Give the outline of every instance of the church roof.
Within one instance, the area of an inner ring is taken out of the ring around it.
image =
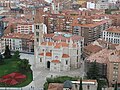
[[[58,60],[53,60],[50,62],[56,63],[60,63],[60,61]]]
[[[70,56],[68,54],[64,54],[63,53],[62,58],[68,58]]]

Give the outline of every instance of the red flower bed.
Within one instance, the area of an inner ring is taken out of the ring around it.
[[[22,73],[14,72],[13,73],[3,76],[0,80],[1,83],[4,83],[10,85],[15,85],[19,83],[25,79],[26,79],[26,75],[20,74]]]

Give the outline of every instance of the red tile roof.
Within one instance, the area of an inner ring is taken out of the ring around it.
[[[58,60],[53,60],[50,62],[56,63],[60,63],[60,61]]]
[[[48,89],[49,90],[63,90],[63,84],[57,83],[50,83]]]
[[[68,54],[64,54],[63,53],[62,58],[69,58],[69,55]]]
[[[50,52],[46,52],[46,54],[45,55],[49,57],[53,56],[52,55],[52,53]],[[44,56],[44,53],[41,53],[38,55],[43,56]]]
[[[44,56],[44,53],[40,53],[39,55]]]
[[[55,34],[53,33],[49,34],[44,34],[44,37],[48,38],[52,38]]]
[[[8,33],[10,34],[6,34],[6,35],[2,37],[5,38],[11,38],[14,39],[12,38],[21,39],[25,39],[34,40],[34,34],[26,34],[14,33]]]
[[[51,58],[52,54],[51,52],[50,52],[46,52],[46,56],[50,56]]]
[[[84,47],[85,50],[89,52],[94,53],[98,52],[103,49],[99,46],[91,44],[89,44],[89,45]]]
[[[119,26],[117,27],[111,27],[105,31],[107,31],[107,32],[120,33],[120,27]]]

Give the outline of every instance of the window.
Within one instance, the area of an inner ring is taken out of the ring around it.
[[[39,32],[36,32],[36,36],[39,36]]]
[[[79,52],[77,49],[77,56]]]
[[[39,38],[37,38],[36,41],[39,42]]]
[[[114,63],[113,62],[114,66],[118,66],[118,63]]]
[[[36,29],[39,29],[39,25],[36,25]]]
[[[114,70],[118,70],[118,67],[113,67]]]
[[[68,60],[66,60],[66,65],[68,65]]]
[[[77,63],[78,61],[78,55],[77,57]]]
[[[42,62],[42,58],[40,58],[40,62]]]

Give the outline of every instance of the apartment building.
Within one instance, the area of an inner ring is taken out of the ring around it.
[[[107,2],[100,2],[96,4],[96,9],[109,9],[109,3]]]
[[[112,53],[111,54],[108,58],[107,69],[107,78],[110,86],[113,86],[111,85],[115,84],[116,80],[119,85],[120,83],[120,76],[119,78],[120,74],[120,49],[119,50]],[[120,47],[120,45],[118,46]]]
[[[44,23],[45,23],[47,27],[47,31],[48,33],[59,32],[71,32],[72,34],[72,25],[71,27],[72,22],[72,18],[71,17],[67,15],[57,14],[49,14],[51,15],[47,14],[49,15],[44,16]]]
[[[94,54],[93,54],[87,58],[85,59],[85,63],[86,69],[85,67],[85,72],[87,72],[91,66],[91,62],[92,62],[96,61],[97,65],[98,66],[100,71],[99,72],[100,75],[104,77],[108,76],[107,75],[107,60],[106,60],[109,55],[112,51],[113,50],[110,50],[104,49],[100,51]]]
[[[4,30],[4,25],[2,19],[6,18],[4,17],[6,16],[0,16],[0,38],[3,34]]]
[[[99,16],[101,14],[105,14],[105,11],[103,10],[93,9],[83,8],[79,8],[79,10],[70,10],[72,9],[67,10],[63,10],[62,13],[63,14],[71,16],[81,16],[86,17],[94,15],[98,14],[97,15]]]
[[[21,23],[17,24],[17,33],[26,34],[30,34],[34,33],[34,24],[32,23]]]
[[[80,67],[80,64],[81,58],[80,58],[82,54],[82,48],[84,44],[84,38],[80,36],[69,34],[71,33],[66,33],[58,32],[51,34],[45,34],[43,27],[43,24],[35,24],[35,54],[36,66],[39,66],[50,69],[50,71],[59,71],[57,72],[63,71],[67,71],[71,69],[72,68],[76,68]],[[41,31],[39,30],[42,29]]]
[[[100,75],[106,77],[108,80],[109,86],[112,86],[117,81],[118,84],[120,84],[120,76],[119,78],[120,74],[120,45],[116,45],[114,50],[112,49],[106,49],[108,48],[103,49],[100,51],[96,53],[91,55],[87,58],[85,60],[85,64],[86,68],[85,71],[87,72],[89,69],[91,65],[91,61],[92,62],[96,61],[100,71],[99,72]]]
[[[44,20],[44,24],[46,24],[48,33],[59,32],[66,32],[73,33],[73,28],[72,23],[74,23],[74,20],[76,16],[80,16],[78,18],[88,17],[89,16],[97,14],[102,14],[100,13],[104,14],[105,13],[101,10],[95,10],[97,9],[91,10],[83,8],[80,8],[80,10],[64,10],[59,14],[43,14]],[[87,18],[86,22],[88,20]]]
[[[96,9],[104,9],[104,10],[109,8],[109,1],[107,0],[98,0],[96,3]]]
[[[114,27],[111,27],[103,31],[103,35],[102,36],[105,40],[106,41],[110,42],[114,44],[120,44],[120,27],[119,26],[115,27],[117,26],[112,26]]]
[[[93,19],[89,18],[91,19],[84,18],[80,18],[76,17],[78,18],[74,19],[72,26],[73,26],[73,34],[76,34],[84,37],[85,42],[85,46],[86,45],[96,40],[102,36],[102,31],[106,30],[109,26],[110,24],[109,20],[101,19]]]
[[[12,0],[0,0],[0,6],[10,9],[11,7],[15,7],[16,6],[16,2]]]
[[[0,40],[0,53],[3,53],[5,50],[5,44],[3,39],[1,37]]]
[[[12,51],[16,51],[17,50],[21,52],[34,52],[34,36],[32,33],[31,35],[27,34],[13,33],[9,33],[11,34],[8,34],[2,37],[2,38],[4,41],[5,46],[8,45],[10,50]]]

